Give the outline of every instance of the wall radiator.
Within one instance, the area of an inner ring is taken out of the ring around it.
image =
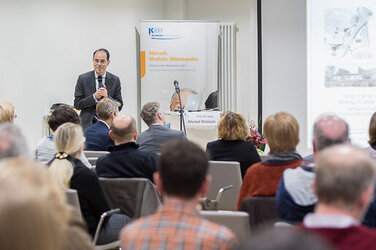
[[[236,83],[235,52],[236,54],[235,45],[235,34],[236,30],[235,23],[220,23],[219,54],[218,76],[219,88],[219,108],[224,111],[231,110],[236,112]]]

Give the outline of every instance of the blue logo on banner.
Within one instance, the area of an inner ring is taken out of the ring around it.
[[[149,27],[148,30],[149,36],[151,39],[160,40],[171,40],[180,39],[181,37],[182,36],[176,35],[166,35],[163,33],[163,29],[160,27]]]

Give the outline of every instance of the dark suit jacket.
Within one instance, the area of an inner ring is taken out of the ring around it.
[[[147,178],[153,181],[153,174],[156,170],[156,162],[157,154],[153,152],[149,151],[143,151],[138,149],[138,145],[134,142],[130,142],[114,146],[109,148],[110,153],[99,157],[96,163],[96,169],[97,175],[101,177],[114,178],[130,178],[134,177]]]
[[[244,177],[247,169],[253,164],[262,161],[253,143],[248,141],[236,140],[232,141],[222,140],[216,140],[218,141],[209,142],[207,145],[206,151],[209,152],[211,160],[220,161],[235,161],[240,163],[242,177]]]
[[[137,144],[139,144],[140,151],[141,150],[147,150],[157,152],[159,152],[161,147],[165,143],[170,140],[177,139],[181,138],[179,139],[185,138],[183,131],[179,131],[167,128],[161,125],[152,125],[146,130],[137,136]]]
[[[113,146],[114,144],[113,140],[110,138],[109,133],[110,129],[108,127],[104,122],[100,121],[99,121],[87,128],[84,133],[86,139],[85,144],[85,150],[96,151],[106,151],[108,146]]]
[[[81,110],[80,116],[82,125],[84,129],[90,126],[94,117],[96,110],[96,102],[93,95],[96,91],[96,84],[94,71],[90,71],[79,76],[76,84],[74,96],[75,96],[74,103],[74,107],[79,110]],[[120,78],[106,71],[106,76],[105,83],[109,98],[110,98],[120,103],[119,110],[121,110],[123,104],[121,92]]]

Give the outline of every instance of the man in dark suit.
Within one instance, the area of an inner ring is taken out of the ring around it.
[[[118,178],[122,178],[120,177],[129,178],[136,177],[147,178],[153,181],[153,174],[156,170],[156,161],[157,155],[155,152],[139,150],[136,141],[138,132],[136,128],[136,123],[133,117],[124,114],[120,114],[114,118],[111,128],[110,133],[111,138],[114,140],[115,146],[109,148],[110,153],[99,157],[96,164],[96,171],[99,177]]]
[[[105,49],[102,48],[97,50],[93,54],[93,60],[94,70],[83,74],[78,77],[74,95],[75,96],[74,103],[74,107],[79,110],[81,110],[80,116],[82,125],[85,130],[88,127],[97,120],[96,115],[96,103],[103,98],[110,98],[120,103],[119,110],[121,110],[123,104],[121,92],[121,86],[119,77],[105,71],[110,62],[110,57],[109,52]]]
[[[140,115],[143,120],[149,127],[149,128],[140,134],[137,138],[137,144],[139,144],[140,150],[147,150],[157,152],[159,152],[161,147],[168,141],[174,139],[179,139],[185,138],[184,133],[180,131],[175,130],[165,127],[165,121],[163,115],[159,111],[161,105],[157,102],[149,102],[143,106]]]
[[[96,106],[96,111],[98,115],[98,121],[86,129],[84,133],[86,139],[85,144],[85,150],[96,151],[106,151],[108,146],[113,146],[114,143],[109,134],[110,128],[112,124],[113,119],[114,119],[118,112],[118,108],[119,104],[115,101],[108,98],[105,98],[98,102]]]

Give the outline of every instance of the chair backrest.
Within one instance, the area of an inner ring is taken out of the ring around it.
[[[77,191],[73,189],[68,189],[66,190],[65,191],[66,196],[67,200],[67,203],[75,208],[77,208],[76,209],[82,219],[82,215],[79,201]]]
[[[110,152],[106,151],[83,151],[83,152],[88,159],[91,158],[97,158],[102,155],[104,154],[108,154]]]
[[[96,164],[98,157],[90,157],[88,158],[87,158],[89,162],[92,166],[96,166]]]
[[[143,178],[99,178],[100,182],[111,208],[120,208],[121,213],[125,214],[134,219],[154,213],[158,207],[161,203],[160,198],[157,193],[154,186],[149,179]]]
[[[237,237],[240,242],[245,240],[249,238],[250,236],[249,220],[249,216],[248,213],[244,212],[225,211],[221,210],[223,211],[200,211],[200,213],[203,217],[212,222],[223,225],[227,227],[232,230],[232,231]]]
[[[238,162],[224,161],[209,161],[209,173],[212,178],[211,184],[208,192],[207,197],[212,200],[216,199],[216,197],[220,188],[230,185],[233,185],[234,187],[225,191],[224,192],[219,203],[219,210],[227,210],[236,211],[236,206],[238,197],[242,183],[241,171],[240,170],[240,165]]]
[[[254,196],[256,197],[250,197],[243,199],[240,206],[239,211],[243,211],[249,213],[249,219],[250,227],[252,231],[256,229],[259,226],[268,222],[273,223],[280,220],[276,207],[275,197],[268,197],[258,196],[260,197]]]

